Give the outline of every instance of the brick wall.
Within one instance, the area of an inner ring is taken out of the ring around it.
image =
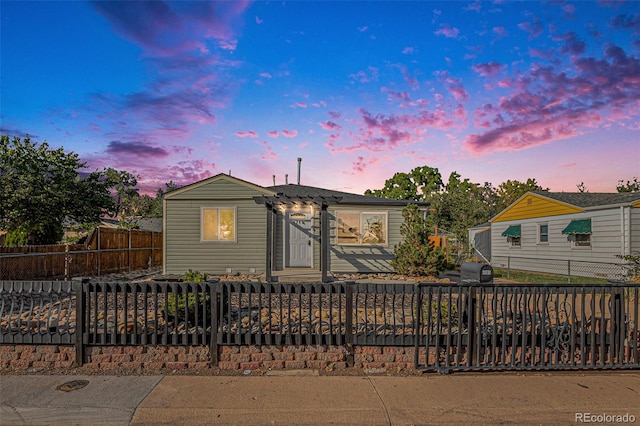
[[[225,370],[292,369],[323,369],[330,371],[348,368],[348,355],[345,346],[310,345],[264,346],[251,345],[249,346],[224,346],[220,347],[218,368]],[[97,368],[106,370],[120,368],[147,369],[209,369],[211,358],[208,346],[99,346],[85,348],[84,368]],[[0,370],[24,370],[30,368],[71,368],[75,362],[75,348],[71,346],[41,345],[0,345]],[[413,369],[414,355],[414,347],[395,347],[353,346],[353,368],[364,369],[382,368],[398,370]],[[420,362],[424,364],[425,358],[424,347],[420,349]],[[430,356],[431,363],[434,357]]]

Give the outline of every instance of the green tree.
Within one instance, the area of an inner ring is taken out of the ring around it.
[[[498,211],[503,210],[527,192],[531,191],[540,192],[548,192],[550,188],[542,188],[536,181],[536,179],[528,178],[526,182],[521,182],[517,180],[508,180],[498,186],[497,193],[500,200],[498,207]]]
[[[398,172],[391,178],[386,180],[383,188],[379,190],[374,190],[366,189],[365,195],[404,200],[423,201],[429,201],[444,188],[440,172],[435,168],[424,166],[413,168],[409,173]]]
[[[626,183],[622,180],[619,180],[617,186],[617,192],[619,193],[632,192],[640,192],[640,182],[637,177],[634,177],[632,181],[627,180]]]
[[[29,137],[22,139],[18,137],[0,136],[0,220],[0,228],[6,230],[13,240],[23,241],[27,239],[37,244],[51,244],[60,240],[63,231],[62,222],[67,218],[83,223],[97,222],[104,213],[112,210],[113,202],[110,196],[108,184],[100,172],[91,173],[84,179],[80,177],[78,170],[85,167],[76,153],[66,153],[63,148],[53,149],[45,142],[39,144],[32,142]]]
[[[463,181],[460,175],[454,171],[450,175],[444,191],[434,205],[433,219],[439,226],[453,233],[461,244],[460,249],[464,250],[468,241],[468,228],[490,220],[492,211],[491,206],[486,202],[486,198],[494,197],[490,184],[481,185],[471,182],[466,177]]]
[[[114,208],[110,217],[119,218],[120,222],[119,226],[128,229],[136,228],[135,219],[138,215],[138,211],[140,208],[140,195],[137,187],[137,176],[125,171],[122,171],[111,168],[107,168],[103,171],[105,182],[111,190],[114,204]]]
[[[418,209],[418,205],[411,204],[403,209],[404,222],[401,226],[401,233],[403,240],[394,247],[395,258],[391,262],[397,273],[412,276],[425,276],[434,275],[445,270],[447,265],[446,263],[445,254],[440,247],[435,247],[428,240],[429,230],[424,218],[424,213]]]

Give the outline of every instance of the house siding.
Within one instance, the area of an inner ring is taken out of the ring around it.
[[[555,200],[551,200],[536,194],[527,194],[518,201],[496,216],[491,222],[501,222],[528,219],[579,213],[584,209],[562,203]]]
[[[165,199],[165,251],[164,274],[182,274],[190,269],[213,274],[225,274],[227,268],[231,268],[232,273],[249,273],[251,268],[255,268],[256,273],[264,273],[266,263],[266,210],[263,205],[256,203],[251,197],[261,195],[260,192],[246,186],[223,180],[215,180],[207,184],[197,187]],[[203,207],[234,207],[236,211],[236,241],[201,242],[201,211]]]
[[[402,207],[378,206],[352,206],[344,205],[339,208],[329,208],[330,231],[331,235],[330,244],[330,270],[335,273],[349,273],[360,272],[364,273],[385,272],[395,272],[391,262],[395,257],[394,248],[402,239],[400,229],[404,220],[402,216]],[[388,244],[384,246],[358,246],[338,245],[336,239],[336,210],[345,210],[379,212],[383,211],[387,212],[388,228]]]
[[[625,245],[622,238],[621,212],[619,208],[613,209],[597,210],[576,214],[551,217],[543,217],[493,223],[491,231],[492,263],[496,266],[505,266],[505,258],[510,257],[510,268],[543,272],[552,272],[552,265],[557,265],[560,260],[600,263],[618,263],[622,261],[615,256],[621,254],[630,247],[634,250],[640,249],[638,236],[640,236],[640,218],[637,211],[631,221],[631,230],[625,223]],[[591,247],[574,248],[566,235],[562,234],[562,230],[572,221],[577,219],[591,219]],[[521,224],[521,247],[509,247],[506,237],[501,235],[509,226]],[[549,240],[548,244],[538,243],[538,227],[540,223],[548,223]]]

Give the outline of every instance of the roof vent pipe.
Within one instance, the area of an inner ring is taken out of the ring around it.
[[[285,174],[285,184],[288,185],[288,174]]]
[[[300,185],[301,167],[302,158],[300,157],[298,157],[297,160],[298,164],[297,173],[297,184]]]
[[[272,176],[273,180],[273,186],[276,186],[276,176],[275,174]]]

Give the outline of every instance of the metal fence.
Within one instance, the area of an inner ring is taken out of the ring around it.
[[[624,262],[616,263],[597,262],[563,259],[534,258],[511,256],[492,256],[490,263],[494,269],[504,269],[507,279],[513,275],[518,274],[522,275],[543,274],[545,282],[559,283],[586,282],[597,280],[626,282],[640,274],[637,264]]]
[[[0,343],[75,344],[79,362],[85,346],[106,345],[209,345],[213,364],[217,363],[218,345],[308,345],[325,344],[346,346],[348,356],[353,356],[352,345],[415,346],[415,368],[433,371],[509,369],[640,368],[638,316],[640,284],[572,285],[528,285],[370,284],[345,281],[323,284],[300,284],[245,282],[180,283],[176,282],[0,282]]]
[[[419,339],[415,340],[416,354],[416,368],[444,372],[455,370],[518,370],[616,368],[640,368],[640,354],[638,346],[640,331],[638,327],[640,285],[600,285],[590,284],[570,286],[536,285],[499,285],[437,286],[420,284],[419,289]],[[424,355],[418,355],[420,346],[424,348]]]
[[[30,282],[26,281],[0,281],[0,343],[41,344],[75,344],[76,316],[77,309],[76,296],[80,283],[69,282],[43,281]]]

